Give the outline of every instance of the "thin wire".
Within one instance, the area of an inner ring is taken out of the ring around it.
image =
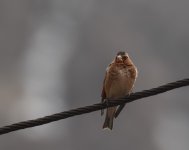
[[[5,126],[0,128],[0,135],[4,134],[18,130],[29,128],[42,125],[45,124],[63,119],[64,119],[78,115],[79,115],[92,112],[106,108],[123,104],[127,103],[143,98],[155,95],[162,93],[178,88],[189,85],[189,78],[187,79],[185,79],[170,83],[160,86],[156,88],[152,88],[152,89],[134,93],[126,97],[118,99],[112,99],[107,103],[99,103],[87,106],[74,109],[67,111],[62,112],[36,119],[32,120],[29,120]]]

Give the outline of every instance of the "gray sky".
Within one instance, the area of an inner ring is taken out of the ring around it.
[[[126,1],[122,0],[108,0],[103,1],[95,0],[72,0],[66,1],[52,0],[24,0],[10,1],[0,0],[0,42],[0,126],[20,121],[37,118],[66,110],[99,102],[106,67],[111,62],[118,50],[127,51],[139,70],[139,74],[134,91],[138,91],[158,86],[165,83],[188,77],[189,35],[189,11],[188,9],[189,1],[182,0],[178,1],[164,0],[157,1],[143,0],[130,0]],[[96,112],[56,122],[46,125],[16,132],[1,136],[0,143],[0,148],[7,150],[17,150],[21,149],[32,150],[50,149],[60,150],[64,148],[68,150],[99,149],[106,149],[110,150],[117,149],[144,150],[148,149],[159,150],[187,150],[189,146],[188,141],[189,136],[188,101],[188,89],[186,87],[128,104],[114,124],[114,130],[111,132],[101,130],[104,118],[100,116],[100,112]]]

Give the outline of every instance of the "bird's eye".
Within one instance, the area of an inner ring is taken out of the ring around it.
[[[123,56],[123,59],[127,59],[129,57],[127,56]]]

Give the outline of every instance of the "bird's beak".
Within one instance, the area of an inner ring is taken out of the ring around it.
[[[123,61],[122,56],[118,55],[116,58],[116,62],[118,63],[122,63]]]

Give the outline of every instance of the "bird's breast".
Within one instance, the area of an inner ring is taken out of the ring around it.
[[[131,88],[129,83],[130,83],[129,73],[127,69],[119,69],[121,70],[114,71],[110,73],[109,74],[109,78],[107,82],[107,86],[109,86],[105,89],[107,89],[106,94],[107,92],[107,97],[110,98],[115,98],[122,97],[128,94]]]

